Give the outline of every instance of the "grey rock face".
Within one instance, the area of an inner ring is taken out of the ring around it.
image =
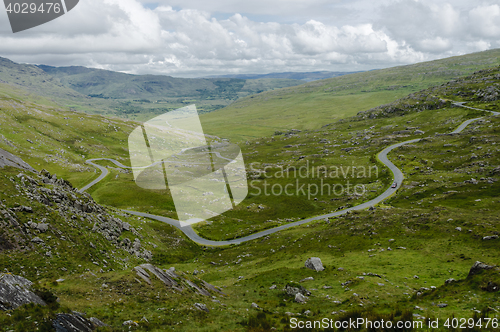
[[[166,271],[162,270],[151,264],[143,264],[139,266],[139,267],[143,269],[144,273],[146,270],[148,271],[154,275],[163,282],[166,286],[180,289],[178,283],[173,279],[178,277],[175,273],[168,270]]]
[[[94,330],[94,326],[92,322],[84,318],[78,314],[58,314],[54,320],[52,324],[56,332],[90,332]]]
[[[35,173],[37,171],[34,169],[20,158],[2,149],[0,149],[0,168],[7,167],[5,166],[10,166],[18,168],[22,170],[33,172]]]
[[[204,304],[200,303],[195,303],[194,306],[199,310],[204,311],[208,313],[209,311],[208,307]]]
[[[305,263],[305,267],[319,272],[324,270],[324,268],[322,264],[321,259],[317,257],[312,257],[308,259],[307,259]]]
[[[287,284],[284,289],[288,296],[294,296],[299,293],[303,295],[307,296],[311,294],[308,290],[301,286],[297,287],[293,286],[294,285]]]
[[[300,303],[305,303],[308,299],[308,298],[300,293],[297,293],[295,296],[295,302]]]
[[[135,267],[134,268],[134,269],[139,277],[140,277],[149,284],[151,284],[150,276],[149,275],[145,270],[143,267],[139,266]]]
[[[312,277],[309,277],[305,278],[299,281],[301,282],[310,281],[314,280],[314,278]]]
[[[37,237],[36,237],[32,239],[31,242],[36,243],[38,243],[39,244],[44,242],[41,238]]]
[[[41,232],[43,233],[47,231],[48,231],[49,227],[49,224],[45,223],[39,223],[36,228]]]
[[[22,277],[10,274],[0,274],[0,309],[5,310],[15,309],[24,304],[32,303],[45,305],[45,302],[38,296],[31,291],[32,282]]]
[[[477,274],[483,270],[493,269],[495,267],[486,264],[479,261],[476,261],[471,268],[469,272],[468,277],[470,277]]]
[[[210,291],[223,295],[226,295],[214,286],[202,280],[201,279],[202,285],[199,285],[188,279],[182,277],[178,275],[173,267],[167,270],[163,270],[151,264],[142,264],[142,265],[135,267],[134,270],[136,272],[137,276],[141,278],[149,284],[152,284],[151,279],[150,273],[152,274],[162,281],[166,286],[174,289],[181,292],[185,290],[186,288],[194,291],[199,294],[207,297],[211,296]]]
[[[94,326],[99,327],[103,327],[108,326],[108,325],[104,323],[100,320],[94,317],[90,317],[92,318],[89,318],[89,320]]]

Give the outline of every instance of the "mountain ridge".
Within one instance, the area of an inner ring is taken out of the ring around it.
[[[301,80],[308,82],[318,80],[330,78],[345,75],[356,73],[362,71],[345,72],[319,71],[314,71],[310,72],[280,72],[264,74],[229,74],[221,75],[207,76],[207,78],[233,78],[248,79],[271,78],[283,78]]]

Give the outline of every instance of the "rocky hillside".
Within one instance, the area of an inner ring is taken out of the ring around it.
[[[429,88],[406,96],[391,103],[382,105],[356,114],[361,119],[383,117],[387,117],[400,116],[414,112],[419,112],[426,110],[442,109],[451,106],[451,100],[467,101],[469,106],[472,103],[479,103],[488,110],[498,111],[498,107],[494,102],[500,100],[500,67],[494,67],[475,72],[471,75],[452,80],[439,86]]]
[[[37,172],[20,158],[0,148],[0,262],[5,273],[0,276],[0,309],[10,311],[22,308],[26,315],[40,312],[33,305],[44,306],[42,318],[38,313],[19,326],[17,321],[8,324],[18,332],[40,324],[54,327],[57,331],[89,331],[104,324],[99,319],[68,311],[74,299],[62,301],[66,306],[61,307],[52,292],[47,290],[45,286],[65,285],[68,278],[80,278],[86,275],[102,279],[95,274],[110,275],[124,271],[126,276],[132,279],[137,271],[136,284],[155,285],[151,280],[154,275],[166,286],[189,297],[191,293],[211,297],[212,293],[224,295],[219,289],[198,278],[181,277],[172,270],[163,270],[146,263],[152,260],[154,251],[168,243],[155,244],[159,239],[145,226],[133,226],[144,223],[117,210],[110,209],[97,204],[90,195],[81,193],[66,181],[44,170]],[[183,241],[172,233],[169,237],[178,244]],[[124,325],[136,326],[137,322],[124,320]],[[198,305],[203,310],[207,310],[205,305]]]

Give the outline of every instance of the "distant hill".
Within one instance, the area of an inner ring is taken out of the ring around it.
[[[239,99],[228,107],[209,114],[202,115],[202,121],[206,131],[218,136],[238,140],[244,140],[272,135],[275,131],[285,131],[291,129],[317,129],[324,125],[386,103],[392,102],[411,93],[446,82],[452,79],[470,74],[475,71],[500,64],[500,48],[487,51],[409,65],[357,73],[307,83],[274,91],[269,91]]]
[[[7,84],[15,88],[21,88],[30,92],[37,94],[41,96],[61,98],[64,99],[84,98],[86,97],[72,89],[65,86],[49,74],[40,69],[35,66],[16,63],[8,59],[0,57],[0,83]]]
[[[55,67],[43,65],[36,66],[56,79],[64,86],[72,89],[84,95],[102,99],[104,103],[110,105],[118,116],[140,119],[146,119],[152,115],[195,103],[201,112],[209,112],[226,106],[239,98],[269,90],[302,84],[300,80],[269,78],[250,80],[235,78],[178,78],[162,75],[133,75],[105,70],[82,67]]]
[[[138,120],[146,120],[164,112],[191,104],[195,104],[200,112],[204,113],[225,107],[242,97],[270,90],[298,85],[304,83],[299,80],[275,78],[266,78],[249,80],[233,78],[207,78],[199,79],[177,78],[161,75],[133,75],[117,72],[76,66],[72,67],[56,67],[41,65],[20,64],[0,56],[0,92],[12,97],[32,98],[35,102],[47,105],[55,105],[93,114],[111,115]]]
[[[283,79],[287,79],[300,80],[308,82],[312,81],[325,79],[359,72],[361,71],[351,72],[341,72],[319,71],[314,72],[284,72],[280,73],[258,74],[231,74],[225,75],[209,76],[209,78],[227,78],[250,79],[260,79],[264,78]]]

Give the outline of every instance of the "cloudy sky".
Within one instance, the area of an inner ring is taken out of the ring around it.
[[[500,47],[500,6],[498,1],[457,0],[453,1],[429,0],[266,0],[242,1],[216,0],[80,0],[79,5],[62,17],[39,27],[13,34],[5,10],[0,9],[0,55],[18,62],[45,64],[59,66],[80,65],[139,74],[163,74],[180,77],[200,77],[208,75],[239,73],[262,73],[292,71],[346,71],[365,70],[407,64],[496,48]]]

